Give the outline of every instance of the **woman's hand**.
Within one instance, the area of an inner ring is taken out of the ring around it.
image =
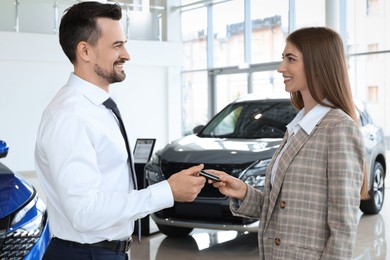
[[[213,181],[209,179],[208,182],[214,186],[214,187],[218,188],[221,193],[227,196],[243,201],[245,198],[247,191],[247,186],[243,181],[228,174],[224,172],[215,170],[208,169],[205,171],[214,174],[218,176],[220,180],[220,182]]]

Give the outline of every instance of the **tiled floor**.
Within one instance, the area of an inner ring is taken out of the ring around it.
[[[234,260],[239,259],[241,260],[258,259],[257,234],[240,234],[234,231],[222,231],[195,229],[188,237],[182,238],[170,238],[158,232],[148,236],[143,236],[141,244],[134,240],[131,252],[131,260],[179,260],[183,259],[190,260],[215,259]],[[387,254],[387,242],[390,246],[390,195],[385,198],[385,204],[380,214],[374,215],[361,215],[358,230],[357,242],[354,253],[354,260],[385,260],[390,259],[390,252]],[[22,174],[37,188],[39,194],[40,190],[39,184],[33,173]],[[390,194],[390,177],[386,179],[386,194]],[[157,231],[156,227],[152,221],[151,226],[151,231]]]

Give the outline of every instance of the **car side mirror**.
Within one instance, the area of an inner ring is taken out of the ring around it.
[[[204,127],[204,125],[199,125],[193,128],[193,133],[196,134],[200,132]]]
[[[1,140],[0,141],[0,158],[2,158],[6,157],[8,152],[9,148],[6,142],[5,142]]]

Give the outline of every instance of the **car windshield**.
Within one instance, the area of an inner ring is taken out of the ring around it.
[[[234,103],[225,108],[212,119],[198,135],[201,137],[237,138],[249,139],[266,138],[283,138],[286,129],[286,125],[293,120],[297,112],[293,107],[289,100],[256,100],[258,101],[253,101]]]

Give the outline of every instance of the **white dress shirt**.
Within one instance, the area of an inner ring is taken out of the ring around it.
[[[133,224],[135,220],[153,212],[172,206],[174,202],[172,192],[167,180],[140,190],[134,190],[127,162],[128,157],[124,141],[114,114],[102,104],[110,96],[107,92],[71,73],[68,83],[57,93],[44,111],[38,132],[35,151],[36,173],[46,197],[50,229],[53,235],[63,239],[84,243],[93,243],[105,240],[126,240],[133,232]]]
[[[298,131],[303,129],[309,136],[313,130],[320,120],[326,115],[330,108],[317,104],[314,108],[309,111],[305,116],[304,113],[304,109],[301,109],[296,116],[287,126],[288,138],[282,149],[275,160],[271,173],[271,186],[273,184],[280,159],[284,152],[288,147],[293,137]],[[329,102],[326,99],[325,102]]]

